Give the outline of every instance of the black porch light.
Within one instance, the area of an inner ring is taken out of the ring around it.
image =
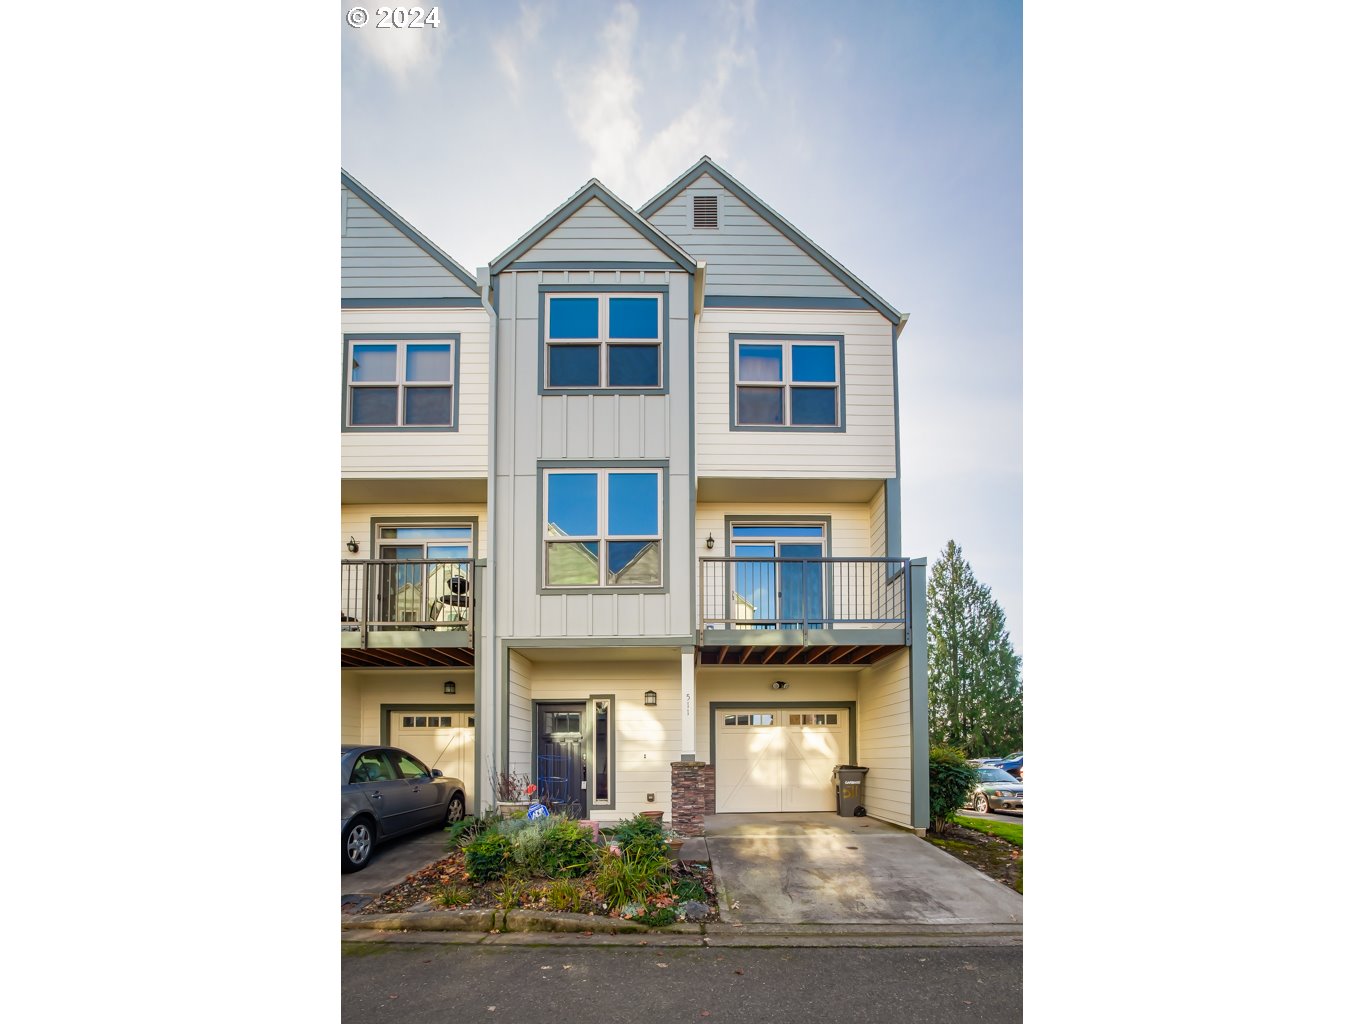
[[[444,693],[448,695],[452,695],[456,693],[456,682],[452,680],[446,680],[443,686]]]
[[[644,702],[645,706],[657,706],[657,693],[651,689],[644,692]]]

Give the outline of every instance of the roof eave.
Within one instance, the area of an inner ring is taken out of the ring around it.
[[[773,227],[804,251],[842,283],[863,298],[894,325],[902,320],[902,314],[855,275],[813,241],[711,160],[708,156],[703,156],[700,160],[640,208],[639,215],[643,218],[650,218],[704,173],[710,174]]]
[[[351,175],[341,167],[341,183],[356,194],[395,228],[440,264],[468,288],[478,293],[479,287],[476,279],[456,261]]]
[[[592,178],[488,264],[493,275],[501,273],[595,197],[624,220],[663,253],[689,273],[695,273],[697,261],[679,245],[617,197],[597,179]]]

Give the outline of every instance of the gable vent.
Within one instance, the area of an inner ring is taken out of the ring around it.
[[[712,195],[693,195],[692,200],[692,228],[697,229],[718,229],[718,196]]]

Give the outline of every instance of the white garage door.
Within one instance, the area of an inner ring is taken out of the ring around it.
[[[716,768],[717,812],[835,811],[836,806],[831,774],[836,764],[848,763],[849,712],[845,709],[793,709],[776,706],[759,710],[719,710],[716,714]]]
[[[470,791],[474,784],[474,738],[473,717],[470,713],[433,709],[429,711],[390,711],[389,744],[409,751],[428,767],[440,769],[445,775],[460,779]]]

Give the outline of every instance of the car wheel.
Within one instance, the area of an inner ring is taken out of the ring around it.
[[[989,802],[985,795],[979,793],[974,796],[973,810],[984,813],[989,813],[990,809]]]
[[[357,872],[367,866],[373,854],[375,842],[374,826],[368,818],[363,818],[355,820],[343,834],[341,845],[341,869],[343,873]]]
[[[464,799],[462,794],[456,793],[451,799],[448,805],[445,820],[447,826],[451,825],[463,819],[466,813]]]

